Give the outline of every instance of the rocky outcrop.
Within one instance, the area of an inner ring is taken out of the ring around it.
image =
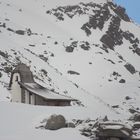
[[[114,50],[114,41],[108,34],[104,34],[106,35],[103,35],[100,41],[103,42],[106,47],[111,49]]]
[[[126,12],[125,8],[124,8],[120,6],[118,6],[112,2],[108,2],[108,4],[109,4],[111,9],[122,19],[127,22],[130,22],[130,19]]]
[[[130,31],[127,31],[123,33],[124,38],[129,41],[132,45],[131,49],[132,49],[133,52],[140,56],[140,48],[138,47],[139,43],[140,42],[138,38],[137,37],[136,38],[134,34],[129,32]]]
[[[99,123],[99,125],[97,129],[97,134],[96,134],[99,139],[109,139],[107,138],[112,139],[120,139],[129,140],[131,138],[132,134],[132,128],[130,128],[126,126],[124,125],[126,124],[117,123],[110,122],[106,123]]]
[[[136,113],[129,119],[135,122],[140,122],[140,113]]]
[[[84,43],[84,40],[80,46],[83,50],[89,50],[90,49],[90,45],[86,40]]]
[[[132,44],[130,48],[133,52],[140,56],[140,48],[138,47],[139,41],[139,39],[138,38],[133,35],[135,34],[128,32],[130,31],[123,31],[120,26],[121,20],[123,20],[127,22],[130,22],[131,21],[129,17],[126,12],[125,8],[122,7],[117,5],[112,2],[108,1],[108,2],[103,4],[98,4],[93,2],[85,3],[82,2],[76,5],[60,6],[54,9],[49,10],[45,13],[52,15],[54,15],[59,21],[64,20],[67,15],[71,19],[76,16],[81,16],[85,15],[88,16],[88,21],[85,22],[80,28],[85,32],[87,36],[90,36],[94,30],[98,29],[101,30],[103,29],[105,24],[110,20],[109,26],[106,32],[100,39],[100,40],[103,44],[102,49],[104,49],[107,53],[108,51],[108,49],[114,50],[116,45],[122,45],[123,43],[123,39],[125,39],[129,41]],[[75,47],[73,46],[67,46],[66,49],[67,52],[73,52]],[[81,45],[81,48],[85,50],[89,50],[90,47],[86,47],[83,45]],[[110,8],[111,10],[116,14],[113,14],[110,12]]]
[[[54,115],[51,115],[48,119],[46,118],[41,121],[39,126],[36,126],[36,129],[44,129],[53,130],[57,130],[63,128],[75,128],[75,124],[72,122],[67,122],[64,116],[62,115],[52,114]]]
[[[21,35],[25,35],[25,31],[21,30],[17,30],[16,32],[15,30],[15,33]]]
[[[67,46],[66,48],[66,52],[69,52],[70,53],[74,51],[74,47],[70,46]]]
[[[81,74],[75,71],[69,70],[67,73],[70,74],[79,75]]]
[[[93,6],[93,3],[88,4],[92,7],[93,11],[94,13],[95,11],[95,14],[89,17],[89,21],[82,26],[81,29],[85,31],[87,35],[90,35],[91,33],[91,29],[95,29],[100,28],[98,29],[102,30],[106,21],[108,21],[108,20],[110,17],[111,16],[108,8],[108,5],[106,4],[102,7],[98,5],[94,4]],[[99,10],[95,9],[97,10],[94,10],[94,7],[98,7]]]
[[[136,73],[135,67],[132,65],[128,63],[123,66],[132,74]]]
[[[49,10],[45,13],[49,14],[53,14],[58,20],[64,20],[64,15],[66,15],[70,18],[72,18],[77,15],[89,15],[89,21],[88,21],[82,25],[81,29],[85,31],[85,33],[89,36],[91,33],[91,29],[95,29],[99,28],[101,31],[103,28],[105,23],[110,17],[111,16],[109,10],[108,5],[107,3],[101,6],[101,5],[91,2],[89,3],[82,3],[82,2],[77,5],[61,6],[59,6],[59,7],[55,9]],[[91,9],[93,13],[96,13],[94,14],[90,13],[90,11]]]
[[[48,118],[45,128],[51,130],[56,130],[62,128],[64,128],[66,126],[66,122],[65,118],[61,115],[52,115]]]
[[[118,82],[121,83],[125,83],[127,81],[124,79],[122,79]]]
[[[123,41],[122,30],[120,28],[120,24],[121,20],[120,18],[116,16],[117,17],[113,17],[109,27],[108,30],[107,32],[106,30],[106,34],[102,36],[103,37],[99,40],[109,48],[113,50],[114,50],[114,46],[117,45],[121,45],[123,43],[122,39]]]

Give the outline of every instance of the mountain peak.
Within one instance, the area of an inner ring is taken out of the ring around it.
[[[59,93],[66,94],[81,101],[79,104],[92,107],[101,101],[107,105],[112,106],[117,105],[117,110],[121,113],[126,111],[129,116],[130,114],[129,109],[133,106],[135,109],[139,107],[139,100],[140,68],[140,36],[139,38],[140,28],[134,24],[126,13],[124,8],[118,6],[111,0],[60,0],[62,1],[54,0],[11,0],[13,1],[5,0],[1,0],[0,7],[1,11],[0,20],[0,41],[2,45],[0,47],[0,61],[1,59],[0,68],[1,69],[0,76],[0,81],[5,88],[8,83],[11,72],[15,65],[22,63],[29,65],[36,81],[42,85],[48,87],[54,91]],[[124,97],[129,96],[132,101],[130,102]]]

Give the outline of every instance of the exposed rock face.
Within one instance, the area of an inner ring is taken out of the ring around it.
[[[127,64],[123,66],[132,74],[136,73],[136,71],[133,65],[132,65],[128,63]]]
[[[119,17],[125,21],[130,22],[130,19],[126,13],[126,12],[125,8],[124,8],[120,6],[118,6],[114,4],[111,2],[109,3],[112,9]]]
[[[74,48],[70,46],[66,47],[66,52],[73,52]]]
[[[83,24],[80,28],[85,32],[87,36],[90,36],[94,30],[98,29],[101,30],[103,29],[107,21],[108,22],[110,20],[109,26],[106,32],[100,39],[100,40],[103,44],[102,50],[103,48],[107,53],[108,49],[107,51],[108,48],[112,50],[114,50],[116,45],[122,45],[123,43],[123,39],[125,39],[131,43],[132,45],[132,51],[138,55],[140,56],[140,48],[138,47],[139,41],[139,40],[134,34],[129,32],[130,31],[123,31],[121,27],[120,28],[121,20],[123,20],[126,22],[131,22],[130,18],[129,17],[126,12],[125,8],[122,7],[117,5],[112,2],[108,1],[108,2],[102,5],[92,2],[86,3],[82,3],[82,2],[77,5],[60,6],[57,8],[49,10],[45,13],[53,15],[60,21],[63,20],[65,20],[65,16],[67,16],[72,19],[72,18],[76,16],[80,16],[87,15],[89,19],[84,23]],[[67,52],[73,52],[75,47],[73,46],[69,46],[65,48]],[[81,45],[81,48],[85,50],[89,50],[90,47],[84,46],[86,45]],[[110,11],[110,8],[114,13],[113,15]]]
[[[93,8],[93,12],[95,12],[95,15],[93,15],[89,17],[89,21],[82,26],[81,29],[85,31],[88,36],[91,34],[91,29],[95,29],[99,28],[101,31],[103,28],[105,23],[110,17],[111,16],[108,8],[108,6],[106,3],[102,8],[100,5],[92,4],[94,3],[89,3],[88,6]],[[94,7],[98,7],[99,10],[94,10]],[[85,6],[87,6],[86,4]]]
[[[125,79],[122,79],[118,82],[121,83],[125,83],[126,82]]]
[[[77,46],[78,41],[73,41],[73,43],[72,41],[70,45],[66,47],[66,52],[69,52],[70,53],[74,51],[74,48],[78,47]]]
[[[54,114],[52,115],[48,118],[44,118],[41,122],[40,120],[40,124],[34,128],[39,129],[44,129],[53,130],[57,130],[63,128],[75,128],[76,126],[74,120],[71,121],[73,122],[66,122],[66,120],[64,116],[62,115],[58,115]]]
[[[131,97],[127,96],[126,95],[125,99],[128,100],[133,99]]]
[[[133,129],[136,130],[140,129],[140,123],[139,122],[136,122],[135,124],[134,122]]]
[[[123,38],[122,33],[123,33],[121,29],[120,28],[120,24],[121,20],[117,15],[115,18],[115,16],[110,20],[112,20],[108,29],[108,30],[105,35],[103,35],[102,39],[101,37],[101,42],[102,42],[109,48],[113,50],[114,50],[114,46],[117,45],[121,45],[123,43],[122,40]]]
[[[25,33],[25,31],[21,30],[17,30],[16,33],[20,35],[24,35]]]
[[[75,71],[69,70],[67,73],[72,74],[79,75],[81,74]]]
[[[47,121],[45,128],[51,130],[56,130],[62,128],[64,128],[66,126],[66,122],[65,118],[61,115],[51,115],[49,119]]]
[[[102,42],[104,43],[106,47],[112,49],[113,51],[114,47],[114,43],[113,39],[108,35],[106,34],[102,36],[101,41]]]
[[[140,113],[136,113],[129,119],[135,121],[136,122],[140,122]]]
[[[65,125],[70,128],[75,128],[75,127],[74,123],[70,122]]]
[[[129,108],[129,112],[133,114],[137,112],[135,109],[131,108]]]
[[[90,44],[86,41],[87,42],[82,42],[82,45],[81,43],[80,47],[85,50],[89,50],[90,48]]]
[[[115,140],[124,139],[129,140],[132,135],[132,130],[133,129],[129,128],[123,124],[119,123],[114,123],[110,122],[112,123],[108,122],[110,123],[100,123],[98,128],[97,131],[98,129],[97,133],[97,137],[100,139],[105,139],[103,138],[107,139],[107,138]],[[109,125],[109,129],[108,127]]]

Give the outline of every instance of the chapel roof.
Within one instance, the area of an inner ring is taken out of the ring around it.
[[[29,67],[26,65],[22,63],[20,64],[18,64],[11,74],[11,79],[10,80],[9,87],[11,87],[13,75],[15,73],[19,73],[20,74],[21,82],[26,83],[33,83],[34,81],[32,72],[31,72]]]

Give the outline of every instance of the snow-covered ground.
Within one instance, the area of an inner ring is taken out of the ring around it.
[[[41,139],[41,140],[50,139],[54,140],[56,139],[60,139],[65,140],[66,138],[69,140],[73,139],[74,140],[86,140],[87,138],[81,135],[79,130],[75,128],[76,129],[68,128],[64,128],[56,131],[44,130],[40,130],[35,128],[38,124],[40,122],[45,118],[52,114],[63,114],[66,118],[68,120],[77,119],[82,118],[80,119],[85,119],[88,117],[93,115],[93,113],[90,113],[87,109],[68,107],[63,108],[65,107],[60,108],[56,107],[43,107],[20,104],[4,102],[0,102],[0,113],[1,111],[0,120],[0,125],[1,123],[0,130],[0,139],[3,140],[28,140],[32,139],[36,140]],[[84,115],[79,115],[82,114]]]

